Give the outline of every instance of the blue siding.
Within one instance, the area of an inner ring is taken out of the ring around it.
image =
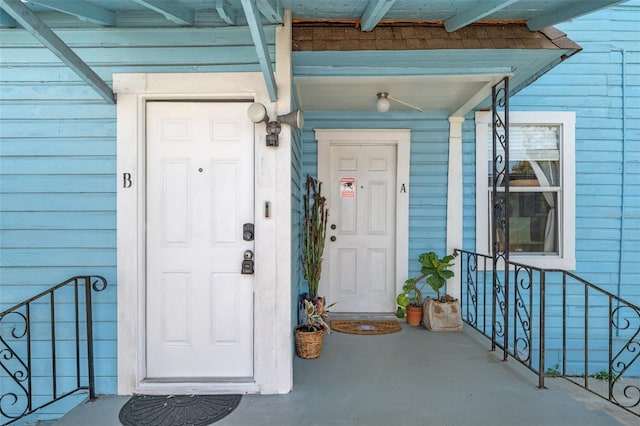
[[[443,254],[446,247],[446,200],[448,165],[449,122],[443,113],[428,113],[420,114],[397,112],[389,112],[384,114],[355,112],[311,112],[306,115],[305,128],[303,132],[303,165],[304,175],[309,174],[317,177],[317,144],[313,130],[325,128],[356,129],[395,128],[411,130],[409,205],[410,238],[409,243],[409,273],[416,275],[418,271],[417,257],[420,253],[432,250]]]
[[[0,224],[0,310],[6,309],[74,275],[96,274],[105,276],[109,284],[107,290],[95,296],[95,340],[97,393],[108,394],[116,393],[116,290],[116,106],[105,104],[101,98],[28,33],[20,30],[0,30]],[[248,27],[233,28],[117,29],[68,29],[55,32],[110,85],[113,73],[152,72],[253,72],[260,71]],[[275,25],[265,30],[269,52],[274,53]],[[67,403],[59,408],[51,408],[51,413],[68,411]]]
[[[633,1],[619,7],[596,13],[559,26],[572,39],[582,46],[584,50],[556,68],[511,99],[512,110],[576,110],[576,272],[598,285],[636,304],[640,304],[640,287],[636,286],[640,270],[637,260],[640,256],[640,183],[639,174],[640,144],[640,2]]]
[[[301,285],[304,279],[301,262],[301,226],[303,214],[303,199],[305,175],[303,174],[302,155],[302,142],[301,131],[292,131],[292,180],[291,184],[292,190],[292,221],[291,225],[292,233],[292,242],[291,279],[292,289],[291,312],[292,328],[298,324],[298,295],[305,291],[301,291]]]
[[[640,306],[640,263],[640,97],[640,1],[634,0],[617,7],[589,15],[558,26],[573,40],[583,47],[583,51],[572,57],[511,98],[511,111],[576,111],[576,273],[587,280]],[[473,251],[475,246],[475,169],[474,122],[471,113],[464,124],[464,247]],[[548,334],[547,369],[561,360],[561,325],[559,305],[561,295],[559,280],[550,279],[547,284],[548,317],[547,324],[557,324]],[[608,327],[607,319],[598,319],[603,308],[596,305],[606,301],[595,298],[590,309],[590,347],[598,353],[590,355],[590,371],[601,371],[607,354],[606,331]],[[570,340],[576,337],[569,347],[575,349],[568,354],[568,371],[581,371],[583,358],[583,319],[568,322]],[[583,296],[572,298],[569,316],[583,317]]]

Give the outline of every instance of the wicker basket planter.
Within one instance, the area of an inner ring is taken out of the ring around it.
[[[305,331],[303,325],[295,328],[296,351],[299,357],[306,359],[314,359],[319,357],[322,349],[323,339],[325,332],[324,330],[312,331]]]

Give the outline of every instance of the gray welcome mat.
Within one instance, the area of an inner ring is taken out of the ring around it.
[[[134,395],[121,409],[119,415],[120,422],[125,426],[202,426],[209,425],[223,418],[232,412],[239,405],[242,395],[180,395],[156,396]]]

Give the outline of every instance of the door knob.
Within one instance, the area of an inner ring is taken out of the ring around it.
[[[337,229],[336,228],[336,225],[335,224],[331,224],[330,228],[333,230]]]
[[[336,241],[336,237],[335,236],[331,236],[330,239],[332,242]]]

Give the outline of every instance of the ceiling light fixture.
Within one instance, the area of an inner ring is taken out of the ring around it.
[[[299,129],[303,127],[304,121],[304,116],[302,110],[295,110],[285,115],[277,116],[276,121],[270,121],[265,106],[259,103],[252,103],[247,110],[248,117],[252,122],[257,123],[264,122],[267,130],[266,143],[267,146],[279,146],[279,132],[280,134],[282,124],[287,124],[294,128]]]
[[[377,95],[378,99],[376,103],[376,107],[377,111],[383,113],[383,112],[387,112],[390,108],[390,103],[388,99],[388,93],[386,92],[378,92]]]
[[[387,112],[390,108],[390,100],[392,100],[406,106],[421,112],[424,112],[424,109],[421,108],[407,102],[401,100],[392,96],[387,92],[380,92],[375,95],[379,98],[376,102],[376,108],[378,112]]]

